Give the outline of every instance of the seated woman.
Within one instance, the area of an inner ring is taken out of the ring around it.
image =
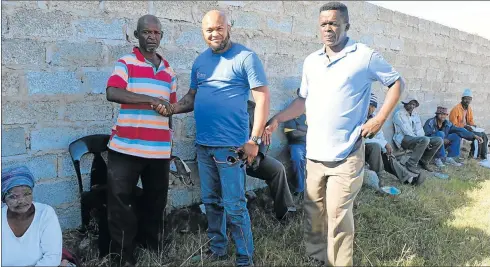
[[[34,186],[34,177],[26,167],[22,166],[2,170],[2,175],[1,182],[2,202],[7,203],[1,208],[2,216],[2,266],[59,266],[62,262],[62,233],[55,210],[51,206],[41,203],[33,202],[33,195],[32,190]]]

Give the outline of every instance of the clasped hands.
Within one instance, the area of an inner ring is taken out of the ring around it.
[[[154,103],[150,105],[152,109],[153,109],[161,115],[164,116],[168,117],[174,114],[175,108],[174,106],[167,101],[161,98],[158,98]]]

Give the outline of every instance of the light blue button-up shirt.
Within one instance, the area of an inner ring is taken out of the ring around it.
[[[361,128],[367,117],[371,86],[374,81],[378,81],[388,87],[401,77],[377,52],[361,43],[357,43],[350,38],[343,50],[329,60],[323,48],[309,55],[304,61],[302,81],[300,91],[300,96],[306,99],[306,114],[308,122],[307,143],[307,158],[314,160],[332,162],[344,160],[351,153],[360,136]]]

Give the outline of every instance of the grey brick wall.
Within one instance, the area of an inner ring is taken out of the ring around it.
[[[206,47],[200,34],[200,22],[204,13],[213,8],[227,9],[234,24],[231,35],[233,39],[255,50],[265,65],[272,94],[272,115],[282,109],[291,101],[300,82],[302,63],[307,55],[321,47],[317,27],[318,10],[323,2],[297,1],[254,2],[250,1],[208,1],[204,2],[152,1],[2,1],[2,167],[25,164],[33,171],[38,183],[35,192],[36,200],[55,206],[63,228],[73,228],[79,224],[79,208],[75,174],[67,150],[68,144],[79,137],[96,133],[108,133],[118,113],[118,106],[105,101],[105,84],[115,59],[131,50],[131,46],[125,41],[122,30],[124,24],[133,25],[139,16],[150,13],[159,17],[163,24],[164,36],[161,50],[178,74],[179,98],[188,91],[190,67],[197,54]],[[431,116],[437,105],[444,105],[449,108],[459,102],[463,88],[470,87],[475,95],[473,104],[477,123],[490,130],[490,40],[424,20],[381,8],[365,2],[346,2],[350,9],[351,25],[350,35],[377,50],[400,71],[407,81],[408,91],[416,94],[422,101],[420,112],[424,119]],[[193,142],[195,133],[193,114],[186,114],[175,117],[176,132],[173,153],[191,161],[195,158]],[[169,199],[169,208],[180,207],[200,199],[198,187],[186,188],[173,181]],[[271,154],[286,161],[284,134],[277,132]],[[90,158],[82,162],[84,180],[86,184]],[[385,89],[376,84],[374,90],[382,100]],[[250,189],[265,185],[251,179],[247,184]],[[196,164],[191,164],[197,180]],[[391,127],[389,123],[384,128],[389,133]]]

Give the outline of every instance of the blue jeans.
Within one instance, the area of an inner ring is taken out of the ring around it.
[[[306,148],[305,144],[290,144],[289,147],[291,158],[293,170],[295,177],[295,181],[292,183],[294,192],[300,193],[304,191],[305,185],[305,177],[306,155]]]
[[[446,137],[444,132],[440,131],[436,132],[436,136],[440,137],[444,140],[444,139],[448,139],[451,143],[447,146],[443,144],[440,149],[436,154],[436,158],[444,159],[447,157],[458,157],[460,153],[460,146],[461,138],[456,134],[450,134]],[[445,150],[447,147],[448,151],[447,156]]]
[[[228,239],[226,231],[227,219],[230,223],[232,236],[235,242],[236,248],[236,263],[238,266],[243,265],[249,265],[253,263],[253,257],[254,247],[249,214],[246,204],[245,189],[245,183],[246,171],[244,166],[241,161],[237,160],[238,156],[233,150],[233,147],[210,147],[197,145],[197,156],[201,190],[201,195],[202,201],[205,206],[208,223],[208,237],[211,239],[210,244],[212,252],[220,256],[226,255]]]

